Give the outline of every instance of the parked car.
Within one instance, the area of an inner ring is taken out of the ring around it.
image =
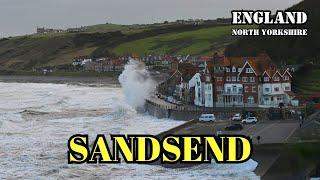
[[[176,101],[176,103],[178,106],[182,106],[184,104],[180,101]]]
[[[257,123],[257,121],[258,121],[256,117],[249,117],[247,118],[242,120],[242,123],[246,124],[249,123]]]
[[[216,119],[215,120],[215,115],[213,114],[203,114],[199,117],[199,121],[210,122],[211,121],[215,121]]]
[[[241,115],[242,114],[239,113],[235,114],[232,118],[233,121],[241,121],[242,119]]]
[[[174,102],[174,98],[171,96],[170,96],[166,98],[166,101],[170,103],[173,103]]]
[[[238,130],[242,130],[243,128],[244,127],[240,124],[233,124],[224,128],[226,129],[224,130],[231,131]]]

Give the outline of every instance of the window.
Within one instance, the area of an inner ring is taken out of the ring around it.
[[[232,81],[235,82],[237,81],[237,77],[236,76],[232,76]]]
[[[246,86],[245,87],[245,92],[248,92],[248,88],[250,87]]]
[[[243,88],[241,87],[239,87],[238,92],[241,93],[243,92]]]
[[[284,79],[285,80],[289,80],[289,76],[285,76]]]
[[[229,87],[227,87],[227,93],[231,93],[231,88]]]
[[[279,76],[276,76],[274,79],[274,81],[279,81]]]
[[[248,77],[242,77],[242,81],[244,82],[248,82]]]
[[[223,90],[222,86],[217,86],[217,91],[221,92]]]
[[[275,92],[279,92],[279,87],[275,87],[274,90]]]
[[[256,87],[254,85],[252,88],[252,92],[256,92]]]
[[[254,102],[254,97],[253,96],[249,96],[248,98],[248,102],[249,104],[253,104]]]
[[[200,82],[197,82],[197,86],[200,86]]]
[[[255,77],[250,77],[250,82],[255,82]]]
[[[222,81],[222,77],[218,77],[216,78],[218,82],[221,82]]]
[[[237,91],[237,86],[233,86],[232,89],[232,90],[235,94]]]
[[[286,86],[285,89],[285,91],[290,91],[290,87],[288,86]]]
[[[264,77],[264,82],[269,82],[269,77]]]
[[[228,75],[226,81],[229,82],[231,81],[231,79]]]
[[[234,66],[232,69],[232,72],[236,72],[236,68]]]
[[[270,88],[265,88],[265,92],[270,92]]]
[[[253,69],[251,68],[246,68],[246,73],[253,73]]]
[[[230,68],[226,68],[226,72],[230,72]]]

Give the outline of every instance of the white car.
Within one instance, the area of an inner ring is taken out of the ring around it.
[[[249,123],[257,123],[257,121],[258,121],[256,117],[249,117],[247,118],[242,120],[242,123],[246,124]]]
[[[216,120],[214,114],[203,114],[199,117],[199,121],[210,122],[211,121],[215,121]]]
[[[234,121],[241,121],[242,117],[241,119],[241,115],[242,114],[238,113],[236,114],[232,117],[233,122]]]

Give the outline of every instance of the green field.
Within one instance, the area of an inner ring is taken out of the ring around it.
[[[141,32],[155,28],[159,27],[161,26],[153,25],[128,25],[110,24],[97,24],[99,25],[88,26],[86,30],[87,33],[95,33],[97,32],[102,33],[114,31],[120,31],[125,34],[132,34]]]
[[[305,74],[298,74],[295,78],[294,83],[296,86],[297,91],[302,95],[307,95],[305,96],[318,92],[320,92],[320,67],[315,67],[305,72],[303,73]]]
[[[38,34],[14,37],[0,40],[0,70],[8,70],[12,71],[17,70],[31,71],[34,68],[63,65],[70,64],[75,57],[82,56],[101,57],[113,55],[124,55],[128,53],[133,53],[141,55],[150,54],[195,55],[207,55],[218,51],[222,52],[227,45],[235,41],[237,39],[231,36],[231,30],[234,26],[219,26],[207,25],[203,26],[181,25],[156,24],[144,25],[129,25],[101,24],[100,25],[88,26],[86,32],[80,33],[58,33]]]
[[[237,27],[233,26],[221,26],[219,27],[211,27],[192,31],[188,31],[184,32],[163,34],[134,41],[123,43],[116,47],[112,50],[115,54],[119,55],[129,53],[133,53],[141,55],[148,54],[167,54],[190,55],[207,55],[211,54],[215,51],[222,51],[229,44],[235,41],[237,39],[231,36],[231,29]]]

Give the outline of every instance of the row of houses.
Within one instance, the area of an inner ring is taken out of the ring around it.
[[[76,59],[75,57],[72,63],[74,70],[75,70],[99,72],[122,72],[124,68],[124,67],[127,62],[129,58],[128,57],[108,58],[99,58],[93,59],[95,58],[81,57],[77,57]]]
[[[54,33],[59,33],[63,32],[74,33],[84,32],[86,29],[86,27],[73,28],[63,29],[57,29],[49,28],[41,27],[37,27],[36,32],[38,34]]]
[[[204,60],[204,69],[189,62],[182,62],[178,63],[175,70],[167,81],[163,83],[159,86],[159,90],[166,95],[171,95],[177,99],[186,103],[206,107],[275,107],[287,105],[297,105],[294,94],[291,87],[292,77],[290,69],[285,67],[277,67],[272,61],[270,57],[266,54],[261,54],[256,57],[228,57],[216,55],[210,59]]]
[[[95,58],[85,57],[87,56],[78,57],[74,58],[72,64],[74,66],[74,70],[83,70],[87,71],[106,72],[115,71],[119,72],[122,71],[129,58],[132,58],[145,63],[147,69],[152,70],[162,70],[166,71],[173,68],[173,66],[179,62],[180,61],[185,61],[190,56],[181,56],[159,55],[153,55],[141,56],[141,57],[134,55],[130,55],[132,56],[109,57]]]

